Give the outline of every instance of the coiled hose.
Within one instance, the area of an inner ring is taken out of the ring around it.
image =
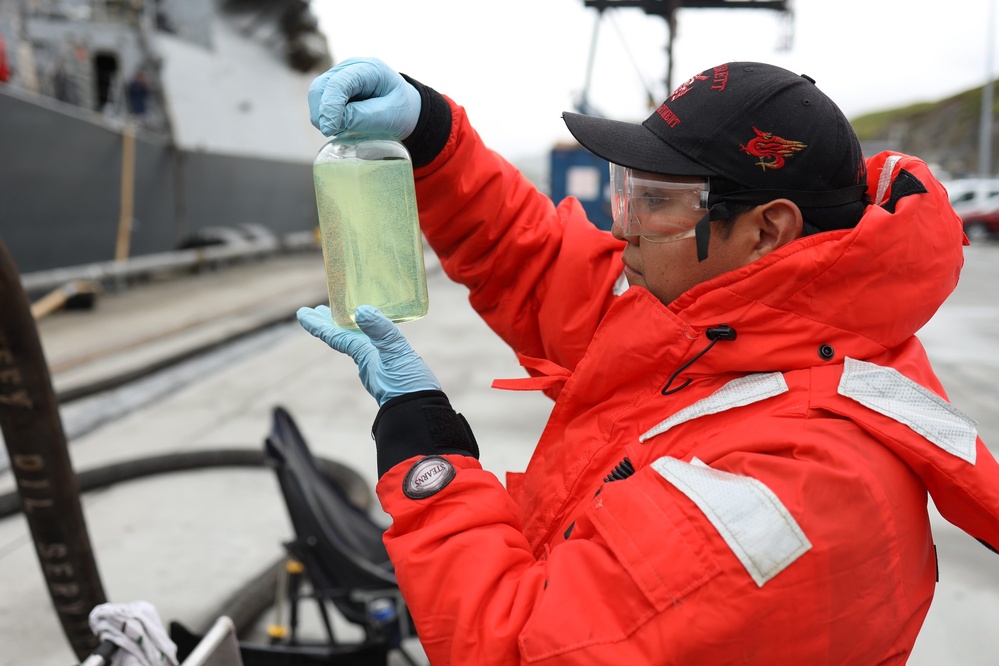
[[[109,487],[115,484],[161,474],[215,468],[266,468],[267,461],[262,449],[236,448],[221,448],[190,451],[151,456],[116,463],[76,473],[80,494]],[[232,620],[239,634],[253,626],[274,603],[278,577],[286,559],[281,557],[263,568],[216,609],[206,611],[198,624],[192,626],[196,632],[204,632],[215,618],[224,615]],[[350,467],[335,461],[317,456],[317,461],[331,478],[344,490],[349,501],[365,513],[372,507],[372,493],[366,481]],[[21,512],[21,499],[19,493],[15,491],[0,495],[0,520]]]

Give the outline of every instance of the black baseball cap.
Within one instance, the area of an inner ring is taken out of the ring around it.
[[[838,106],[817,87],[811,78],[763,62],[731,62],[703,71],[680,85],[643,123],[637,124],[567,112],[563,114],[564,123],[582,146],[598,156],[619,165],[653,173],[725,179],[737,186],[713,198],[717,201],[758,204],[777,198],[788,198],[804,208],[834,207],[863,202],[866,189],[866,169],[858,136]],[[822,230],[855,226],[857,217],[848,218],[820,215]]]

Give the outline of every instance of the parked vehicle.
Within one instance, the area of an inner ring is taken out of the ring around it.
[[[968,178],[948,182],[944,184],[949,194],[950,203],[963,221],[965,232],[971,242],[976,243],[985,241],[994,236],[999,236],[999,179],[990,179]]]
[[[999,196],[992,196],[985,207],[960,213],[964,224],[965,232],[971,242],[975,243],[984,241],[999,235]]]

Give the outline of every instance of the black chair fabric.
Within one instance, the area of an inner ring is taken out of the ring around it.
[[[272,427],[265,443],[265,452],[276,473],[295,533],[295,539],[285,545],[289,553],[301,562],[315,592],[329,599],[348,620],[363,627],[369,636],[384,631],[370,616],[369,602],[381,593],[401,604],[395,574],[382,540],[384,530],[363,511],[349,501],[347,494],[332,479],[314,457],[290,414],[283,407],[274,407]]]

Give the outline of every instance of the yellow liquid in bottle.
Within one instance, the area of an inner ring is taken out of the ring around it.
[[[341,327],[355,329],[354,312],[359,305],[373,305],[395,323],[422,318],[428,311],[428,298],[422,239],[420,234],[411,162],[402,159],[366,160],[347,158],[314,165],[314,178],[330,305],[334,322]]]

